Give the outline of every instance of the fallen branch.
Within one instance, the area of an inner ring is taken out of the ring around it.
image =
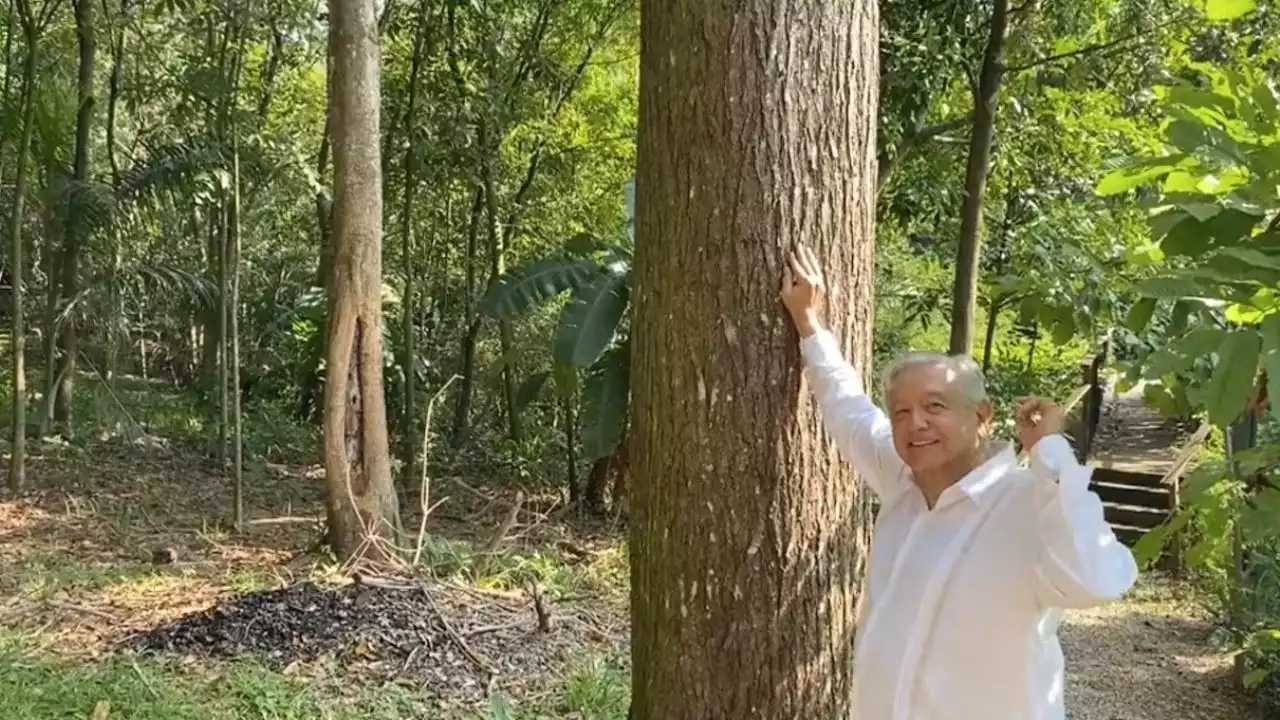
[[[492,665],[478,655],[452,625],[442,611],[429,590],[425,584],[419,583],[419,589],[430,607],[440,621],[442,626],[455,645],[476,667],[489,674],[491,682],[496,673]]]
[[[501,624],[485,626],[469,630],[465,633],[465,637],[475,637],[480,635],[512,629],[517,629],[523,627],[525,623],[520,621]]]
[[[421,517],[415,543],[412,559],[412,564],[415,568],[419,563],[425,545],[426,535],[426,523],[428,517],[435,506],[429,506],[430,494],[430,480],[428,472],[428,463],[433,413],[436,403],[443,394],[458,376],[453,374],[442,386],[431,399],[428,404],[425,416],[422,443],[420,450],[423,456],[419,493]]]
[[[524,495],[522,491],[517,491],[515,499],[502,523],[487,543],[482,551],[480,562],[476,572],[477,576],[483,576],[493,555],[514,525],[524,500]]]
[[[106,612],[87,607],[53,601],[48,601],[48,605],[54,608],[66,611],[75,612],[90,615],[114,624],[121,623],[120,618],[114,616]]]

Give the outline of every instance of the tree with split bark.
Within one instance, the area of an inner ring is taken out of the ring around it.
[[[340,557],[362,556],[377,559],[387,553],[400,529],[397,491],[392,477],[382,374],[382,271],[381,258],[382,202],[380,129],[380,46],[374,0],[330,0],[330,52],[333,75],[330,85],[334,179],[333,219],[328,283],[326,376],[324,390],[324,459],[328,497],[329,542]]]

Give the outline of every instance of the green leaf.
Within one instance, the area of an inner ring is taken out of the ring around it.
[[[1261,336],[1262,368],[1267,372],[1267,381],[1266,390],[1270,405],[1269,410],[1274,415],[1280,414],[1280,314],[1273,314],[1263,318],[1258,329]]]
[[[1153,314],[1156,307],[1156,299],[1151,297],[1143,297],[1136,302],[1130,307],[1126,319],[1126,327],[1134,333],[1141,333],[1147,326]]]
[[[1168,328],[1169,332],[1174,335],[1180,335],[1186,330],[1191,309],[1191,302],[1184,299],[1179,299],[1174,303]]]
[[[1205,223],[1207,229],[1210,235],[1218,244],[1225,245],[1237,244],[1242,240],[1251,237],[1255,226],[1261,220],[1261,216],[1245,212],[1235,208],[1229,208],[1221,211]]]
[[[1020,305],[1019,312],[1019,320],[1023,325],[1028,325],[1034,323],[1041,308],[1041,303],[1040,299],[1034,296],[1027,296]]]
[[[1170,142],[1184,152],[1190,153],[1209,141],[1205,127],[1198,123],[1185,119],[1176,119],[1167,127],[1167,134]]]
[[[517,413],[522,410],[535,400],[542,390],[551,374],[550,371],[542,371],[529,376],[522,382],[517,390],[515,402]]]
[[[1247,690],[1252,690],[1262,684],[1270,673],[1268,668],[1255,668],[1246,673],[1242,679],[1243,687]]]
[[[1247,329],[1229,332],[1218,350],[1218,363],[1211,377],[1208,390],[1208,413],[1210,422],[1221,428],[1227,428],[1243,411],[1252,390],[1260,352],[1260,338],[1257,332]]]
[[[1122,193],[1137,187],[1152,179],[1162,176],[1176,169],[1177,165],[1185,156],[1180,154],[1169,157],[1146,159],[1118,168],[1102,178],[1095,189],[1095,193],[1100,196],[1108,196]]]
[[[575,366],[555,362],[551,372],[554,382],[556,393],[560,398],[571,399],[577,391],[579,383],[579,371]]]
[[[1197,328],[1171,343],[1171,347],[1177,349],[1179,353],[1193,359],[1197,358],[1206,357],[1211,353],[1216,352],[1226,338],[1226,331],[1214,328]]]
[[[629,376],[630,356],[628,343],[623,343],[603,355],[590,372],[584,385],[581,441],[585,461],[589,463],[608,456],[613,452],[619,441],[625,428],[630,394]]]
[[[1058,319],[1053,328],[1052,333],[1053,342],[1058,345],[1064,345],[1069,342],[1076,332],[1077,326],[1076,319],[1071,311],[1068,309],[1064,312],[1059,313]]]
[[[597,276],[596,282],[576,292],[575,297],[562,313],[554,341],[553,354],[557,361],[579,367],[590,367],[613,340],[615,333],[628,305],[630,285],[630,276],[625,274],[604,273]]]
[[[1186,297],[1202,297],[1206,289],[1189,277],[1161,277],[1147,279],[1137,284],[1133,289],[1140,295],[1153,298],[1180,299]]]
[[[1192,514],[1189,510],[1183,510],[1165,523],[1143,534],[1132,548],[1133,555],[1139,567],[1146,568],[1159,558],[1169,538],[1183,528],[1187,523]]]
[[[1177,411],[1177,405],[1172,393],[1162,385],[1152,383],[1143,386],[1143,398],[1147,405],[1159,411],[1162,416],[1167,418],[1175,416]]]
[[[1201,222],[1184,211],[1179,211],[1178,216],[1182,219],[1175,223],[1161,236],[1160,247],[1166,254],[1193,257],[1201,254],[1209,248],[1210,242],[1210,236],[1208,231]]]
[[[567,253],[574,256],[586,256],[603,248],[604,244],[594,236],[589,233],[582,232],[574,235],[567,240],[564,246]]]
[[[1190,216],[1184,211],[1177,208],[1169,208],[1148,218],[1152,239],[1158,241],[1166,235],[1176,226]]]
[[[1244,16],[1256,8],[1256,0],[1206,0],[1205,15],[1210,21],[1230,21]]]
[[[576,290],[587,285],[600,275],[601,267],[593,260],[557,257],[536,261],[509,271],[490,287],[480,301],[479,310],[486,315],[497,318],[509,318],[526,312],[535,306],[567,290]]]

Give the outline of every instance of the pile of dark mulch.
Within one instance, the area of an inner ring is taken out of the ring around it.
[[[493,678],[493,670],[474,653],[441,612],[441,607],[427,587],[356,584],[328,588],[307,581],[279,589],[244,595],[125,641],[124,648],[138,651],[228,659],[248,655],[279,671],[292,664],[331,659],[343,664],[361,664],[366,671],[371,668],[386,681],[408,676],[420,680],[438,680],[470,694],[482,693]]]

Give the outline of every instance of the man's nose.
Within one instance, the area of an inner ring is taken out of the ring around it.
[[[911,414],[911,427],[915,430],[924,430],[928,428],[928,420],[926,414],[918,410],[913,410]]]

